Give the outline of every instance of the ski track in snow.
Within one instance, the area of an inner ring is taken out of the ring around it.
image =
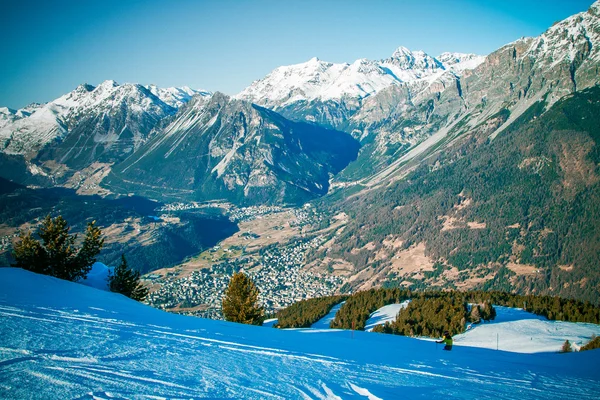
[[[596,371],[598,356],[595,352],[568,354],[519,354],[464,347],[450,353],[439,351],[429,342],[389,335],[335,330],[325,333],[302,331],[284,331],[167,314],[132,301],[121,296],[23,271],[1,268],[0,273],[0,399],[29,399],[34,393],[41,398],[103,399],[124,398],[256,398],[347,399],[445,398],[512,399],[534,398],[575,399],[597,398],[600,387],[600,374]]]

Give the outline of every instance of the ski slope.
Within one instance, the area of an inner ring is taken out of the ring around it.
[[[317,332],[281,330],[168,314],[115,294],[14,268],[0,268],[0,399],[181,398],[209,398],[388,399],[446,399],[450,398],[489,399],[595,399],[600,390],[599,352],[523,354],[459,346],[451,352],[438,351],[432,343],[399,336],[335,330]]]
[[[346,301],[343,301],[333,307],[332,308],[329,313],[311,326],[312,329],[328,329],[330,328],[330,324],[339,310],[345,302]]]
[[[403,302],[398,304],[390,304],[383,307],[377,310],[371,314],[365,325],[365,331],[372,331],[375,326],[395,321],[398,314],[401,310],[407,307],[411,300],[407,300]]]
[[[590,341],[592,335],[600,336],[600,325],[585,323],[575,323],[559,321],[551,321],[543,317],[527,312],[522,309],[495,306],[497,314],[496,319],[488,323],[477,324],[463,334],[454,336],[455,345],[495,349],[524,353],[549,352],[560,351],[565,340],[569,340],[572,345],[576,349]]]

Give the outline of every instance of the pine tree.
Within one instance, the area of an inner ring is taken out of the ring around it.
[[[569,341],[570,340],[566,340],[563,345],[561,349],[562,354],[563,353],[572,352],[573,350],[571,345]]]
[[[33,237],[30,232],[20,234],[20,241],[15,244],[13,254],[15,262],[12,266],[29,270],[34,272],[53,276],[62,279],[73,281],[85,278],[101,249],[104,242],[101,230],[95,226],[95,221],[88,224],[85,237],[81,248],[77,249],[75,245],[78,236],[69,234],[70,228],[62,215],[52,219],[49,214],[43,221],[38,232],[41,242]]]
[[[482,309],[480,310],[480,314],[481,318],[485,321],[493,320],[496,316],[496,312],[493,306],[488,302],[484,302],[483,305]]]
[[[109,275],[109,287],[112,292],[119,293],[138,301],[143,301],[146,297],[148,293],[148,289],[143,286],[140,281],[140,272],[130,269],[124,254],[121,255],[121,263],[115,268],[114,273]]]
[[[259,291],[252,280],[242,272],[240,272],[233,275],[225,292],[222,302],[222,310],[224,317],[227,321],[256,325],[261,325],[263,318],[263,308],[258,305],[258,299]]]
[[[589,350],[596,349],[600,348],[600,337],[598,337],[594,335],[592,335],[590,342],[580,348],[580,351],[584,351]]]
[[[479,305],[475,304],[473,304],[471,309],[470,318],[471,322],[475,323],[476,324],[480,322],[481,320],[480,314]]]

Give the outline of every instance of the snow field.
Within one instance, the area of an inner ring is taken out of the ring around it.
[[[325,399],[344,398],[379,399],[415,398],[539,399],[594,399],[600,389],[600,374],[597,370],[598,351],[567,354],[522,354],[461,346],[451,353],[439,351],[432,343],[398,336],[336,330],[317,331],[306,330],[290,331],[243,325],[164,313],[119,295],[13,268],[0,268],[0,398],[20,399],[39,398],[199,398],[203,397],[268,399],[273,398]]]

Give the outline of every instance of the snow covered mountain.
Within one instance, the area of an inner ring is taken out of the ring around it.
[[[485,57],[471,54],[443,53],[440,60],[432,57],[421,51],[411,51],[404,47],[399,47],[388,59],[377,61],[360,59],[350,64],[346,63],[340,64],[326,62],[314,58],[305,63],[277,68],[264,78],[254,82],[235,97],[247,100],[269,108],[278,109],[296,102],[303,102],[351,99],[359,100],[374,94],[392,85],[415,82],[423,79],[434,80],[448,70],[457,74],[468,68],[473,68],[482,63]]]
[[[145,87],[138,84],[124,84],[120,85],[113,81],[106,81],[96,87],[86,84],[81,85],[71,92],[43,105],[34,104],[16,112],[3,107],[0,111],[0,149],[2,153],[1,162],[7,163],[10,155],[22,157],[29,174],[47,176],[53,180],[66,179],[74,173],[96,163],[108,164],[118,162],[143,144],[152,130],[164,119],[175,114],[178,108],[191,99],[195,95],[208,98],[211,93],[184,88],[171,88],[163,89],[152,86]]]
[[[180,87],[160,88],[155,85],[148,85],[144,87],[149,90],[153,94],[159,98],[165,103],[177,109],[190,101],[193,96],[198,95],[202,97],[210,97],[213,93],[203,90],[192,89],[187,86]]]
[[[330,177],[342,169],[355,158],[358,151],[358,143],[346,133],[328,130],[316,126],[289,121],[276,113],[245,101],[233,99],[220,93],[216,93],[208,100],[204,97],[196,97],[142,147],[123,162],[115,167],[106,182],[113,190],[145,193],[154,197],[191,198],[197,200],[225,199],[238,203],[292,203],[301,202],[327,193]]]
[[[400,336],[333,330],[285,331],[165,313],[118,295],[18,269],[0,267],[0,360],[1,370],[0,397],[15,399],[44,398],[53,399],[76,398],[288,398],[311,399],[365,398],[372,399],[416,398],[439,399],[455,398],[550,399],[595,399],[600,388],[600,374],[597,368],[597,351],[565,354],[524,354],[457,346],[450,352],[442,352],[433,343]]]

